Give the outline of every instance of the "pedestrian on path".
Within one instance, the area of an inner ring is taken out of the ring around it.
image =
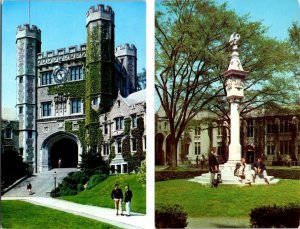
[[[215,184],[214,181],[217,180],[217,175],[219,171],[219,164],[216,155],[216,147],[211,147],[211,150],[209,154],[208,155],[209,168],[210,176],[210,184],[212,188],[215,187],[217,187],[218,183]]]
[[[32,193],[31,189],[32,191],[32,186],[30,182],[28,181],[27,180],[27,185],[26,186],[28,193],[28,195],[31,195]]]
[[[125,188],[125,198],[124,200],[126,208],[127,216],[130,216],[131,214],[131,201],[133,194],[132,196],[132,192],[129,188],[129,185],[126,185]]]
[[[111,197],[115,204],[116,213],[117,217],[120,209],[120,211],[122,216],[123,216],[123,212],[122,205],[123,195],[122,191],[119,187],[119,184],[115,184],[115,188],[113,189],[111,193]]]

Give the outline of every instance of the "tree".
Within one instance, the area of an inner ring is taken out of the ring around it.
[[[156,57],[156,82],[155,89],[169,122],[170,128],[171,157],[170,162],[171,167],[177,166],[177,145],[186,126],[198,113],[204,110],[209,110],[216,114],[218,119],[226,121],[230,126],[229,107],[226,100],[225,81],[222,76],[222,72],[226,71],[229,63],[230,48],[228,44],[229,35],[235,32],[239,33],[242,39],[239,45],[239,50],[242,66],[250,73],[245,82],[245,99],[241,105],[241,117],[255,109],[259,109],[266,103],[271,101],[278,104],[285,104],[296,97],[294,79],[287,74],[295,64],[295,57],[290,54],[291,46],[286,42],[266,37],[267,28],[259,22],[249,22],[249,16],[238,16],[232,11],[228,10],[226,4],[216,5],[214,1],[201,0],[197,1],[187,0],[169,0],[162,1],[163,9],[156,13],[155,25]]]
[[[137,88],[138,92],[140,90],[142,90],[146,88],[146,69],[144,68],[143,67],[142,72],[138,73],[137,76]]]

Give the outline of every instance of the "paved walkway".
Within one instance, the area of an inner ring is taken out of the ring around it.
[[[245,217],[202,217],[200,218],[188,218],[188,224],[187,229],[210,228],[249,228],[250,226],[249,218]]]
[[[114,225],[119,227],[126,228],[133,228],[131,229],[140,228],[146,228],[147,223],[147,219],[145,215],[137,213],[132,213],[132,216],[129,217],[125,216],[116,216],[116,213],[114,209],[111,209],[93,206],[79,204],[68,201],[46,197],[37,197],[31,196],[29,197],[2,197],[2,200],[20,200],[28,202],[34,204],[46,207],[55,209],[89,218]]]

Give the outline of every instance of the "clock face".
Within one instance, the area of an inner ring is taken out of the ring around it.
[[[67,81],[68,77],[68,70],[66,68],[62,67],[59,67],[53,70],[54,81],[55,79],[56,83],[62,83],[66,81]]]

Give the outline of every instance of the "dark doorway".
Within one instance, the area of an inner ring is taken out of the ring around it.
[[[248,151],[247,154],[246,159],[246,163],[250,163],[250,164],[254,163],[254,151]]]
[[[51,167],[54,168],[59,168],[57,167],[64,168],[72,168],[77,167],[78,161],[78,148],[77,143],[73,140],[67,138],[63,138],[54,143],[50,150],[50,159]]]

